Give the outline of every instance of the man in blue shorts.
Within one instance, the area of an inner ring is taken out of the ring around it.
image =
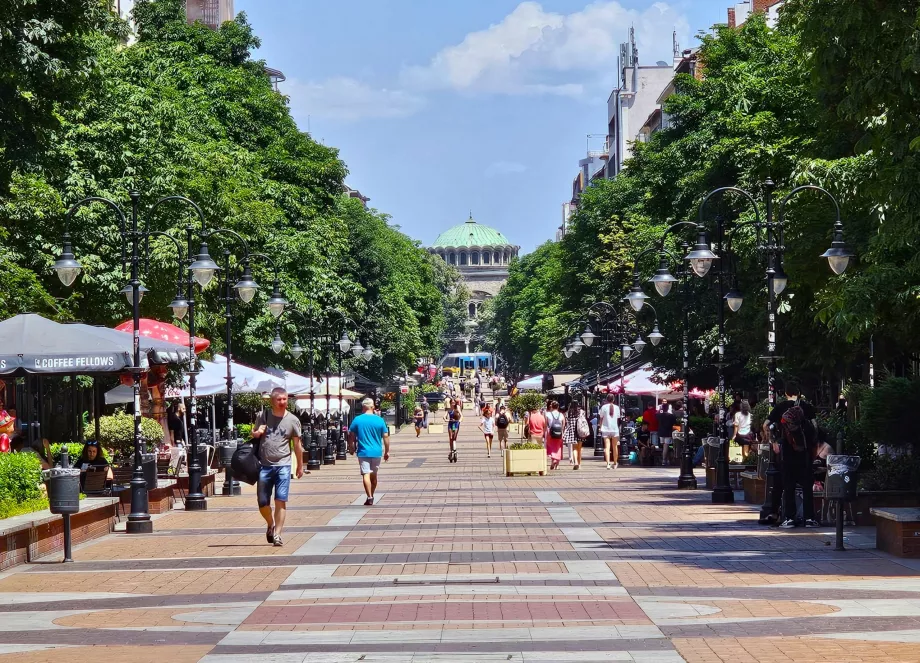
[[[377,486],[377,473],[382,459],[388,462],[389,454],[389,430],[383,418],[374,414],[374,400],[367,398],[362,401],[362,414],[355,417],[349,428],[349,450],[353,453],[357,453],[364,487],[367,497],[364,505],[371,506],[374,502],[374,496]]]
[[[299,480],[303,475],[303,452],[301,440],[302,431],[299,419],[287,410],[288,394],[284,388],[275,388],[271,393],[271,412],[262,412],[257,416],[252,437],[260,440],[259,453],[261,468],[257,489],[257,496],[260,513],[267,524],[266,537],[269,543],[279,547],[283,545],[281,535],[284,524],[291,477],[292,445],[294,450],[295,475]],[[274,515],[271,506],[272,490],[275,497]]]

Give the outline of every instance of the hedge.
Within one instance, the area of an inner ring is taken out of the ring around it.
[[[5,518],[42,509],[47,507],[47,499],[41,488],[41,464],[37,455],[28,452],[0,454],[0,518]]]
[[[124,413],[117,413],[111,416],[100,417],[100,434],[97,440],[103,448],[110,449],[117,453],[131,453],[134,449],[134,416]],[[149,445],[158,444],[164,437],[163,429],[157,421],[147,418],[141,418],[141,436],[143,441]],[[95,438],[95,423],[91,421],[84,427],[84,438],[89,439]]]

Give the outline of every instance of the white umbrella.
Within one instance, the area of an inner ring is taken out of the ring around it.
[[[350,405],[344,398],[340,404],[339,399],[333,396],[329,400],[329,413],[337,413],[341,410],[346,414],[350,412]],[[326,400],[325,396],[315,396],[313,400],[312,411],[319,413],[326,413]],[[295,405],[298,409],[303,410],[310,411],[310,399],[309,395],[300,395],[296,397]]]
[[[285,381],[279,377],[263,371],[231,361],[230,364],[234,393],[264,393],[269,392],[276,387],[285,387]],[[223,372],[226,385],[226,357],[216,354],[213,361]]]
[[[542,391],[543,385],[543,377],[541,373],[530,378],[528,378],[517,383],[517,388],[522,391]]]

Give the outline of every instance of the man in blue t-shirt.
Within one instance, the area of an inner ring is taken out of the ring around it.
[[[364,487],[367,497],[365,505],[370,507],[374,502],[374,496],[377,486],[377,473],[381,460],[388,461],[389,455],[389,430],[383,418],[374,414],[374,400],[367,398],[362,401],[362,414],[355,417],[349,428],[349,452],[357,454]]]

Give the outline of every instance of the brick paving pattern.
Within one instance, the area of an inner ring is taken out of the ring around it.
[[[744,504],[712,505],[708,491],[676,491],[676,469],[623,467],[611,472],[587,450],[581,470],[566,465],[544,477],[503,477],[501,456],[485,457],[481,440],[470,425],[461,434],[459,463],[447,463],[445,441],[438,436],[396,435],[391,461],[382,467],[377,505],[365,508],[355,459],[325,467],[293,483],[283,549],[267,545],[251,487],[238,497],[211,497],[207,512],[175,511],[155,519],[155,534],[138,537],[117,533],[75,548],[75,564],[63,566],[55,556],[0,574],[0,663],[153,661],[223,663],[262,660],[284,663],[306,661],[631,661],[638,663],[920,662],[920,565],[874,551],[871,530],[848,529],[849,551],[834,552],[831,529],[778,531],[756,525],[756,508]]]

